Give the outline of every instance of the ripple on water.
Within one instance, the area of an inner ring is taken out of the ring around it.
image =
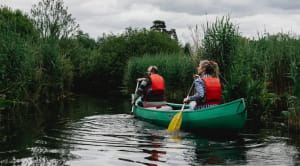
[[[157,126],[134,118],[130,115],[126,114],[117,114],[115,111],[125,112],[130,106],[127,99],[125,102],[129,105],[123,107],[122,104],[118,104],[102,99],[95,99],[85,98],[84,102],[77,101],[66,107],[56,109],[51,107],[45,118],[41,118],[43,111],[27,119],[35,119],[32,123],[23,119],[24,123],[17,124],[16,127],[10,126],[10,129],[15,129],[17,132],[8,131],[2,138],[0,155],[1,161],[0,165],[4,164],[13,165],[106,165],[157,165],[161,166],[168,165],[266,165],[299,165],[299,145],[293,144],[288,138],[275,135],[267,130],[257,131],[254,133],[244,131],[237,135],[232,136],[224,135],[217,133],[213,135],[203,132],[180,131],[175,133],[168,133],[164,127]],[[19,122],[17,118],[14,122]],[[53,116],[49,114],[53,112]]]
[[[205,133],[198,133],[182,131],[175,133],[168,133],[165,128],[135,119],[126,114],[115,114],[113,115],[98,115],[88,116],[78,120],[74,121],[68,119],[64,122],[60,121],[56,126],[45,131],[43,135],[33,143],[35,145],[27,149],[31,154],[26,158],[22,158],[22,164],[27,163],[52,163],[62,165],[144,165],[207,165],[211,164],[216,165],[275,165],[279,163],[286,165],[294,165],[298,152],[293,145],[286,145],[287,137],[268,136],[257,134],[241,133],[232,137],[215,137]]]

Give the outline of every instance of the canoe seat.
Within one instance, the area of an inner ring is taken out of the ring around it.
[[[149,108],[150,107],[155,107],[160,108],[161,107],[166,106],[167,102],[165,101],[152,102],[146,101],[148,102],[144,102],[142,103],[143,107]]]
[[[163,105],[165,106],[155,107],[147,107],[147,109],[156,110],[169,111],[173,110],[172,109],[172,107],[167,105]]]

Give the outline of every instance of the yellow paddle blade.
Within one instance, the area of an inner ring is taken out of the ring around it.
[[[182,111],[181,111],[177,113],[173,118],[170,123],[168,127],[168,131],[170,132],[174,132],[179,130],[181,126],[182,120]]]

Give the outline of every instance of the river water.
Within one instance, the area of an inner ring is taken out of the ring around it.
[[[274,129],[252,129],[248,127],[244,130],[237,134],[217,133],[195,132],[181,131],[173,134],[168,133],[166,129],[134,118],[130,114],[129,98],[103,98],[87,96],[81,96],[67,103],[61,104],[53,104],[44,108],[20,109],[14,112],[2,112],[0,118],[1,123],[0,134],[0,165],[68,165],[105,166],[116,165],[116,166],[137,165],[161,166],[174,165],[182,166],[187,165],[280,165],[300,165],[300,142],[299,137],[290,133]]]

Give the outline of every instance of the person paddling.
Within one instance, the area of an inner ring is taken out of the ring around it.
[[[222,99],[222,89],[220,81],[218,77],[219,73],[219,68],[217,63],[213,61],[203,60],[199,62],[198,70],[198,74],[200,75],[194,75],[195,94],[193,96],[189,96],[183,99],[183,103],[187,103],[191,101],[196,101],[196,105],[193,110],[197,110],[210,107],[217,105],[219,105]]]
[[[136,99],[140,96],[142,96],[142,103],[137,103],[141,106],[146,107],[160,107],[165,105],[166,104],[165,97],[165,87],[164,78],[160,75],[158,74],[158,70],[157,66],[149,66],[146,73],[147,74],[147,78],[138,78],[136,81],[141,82],[136,92],[132,101],[132,105],[135,103]]]

